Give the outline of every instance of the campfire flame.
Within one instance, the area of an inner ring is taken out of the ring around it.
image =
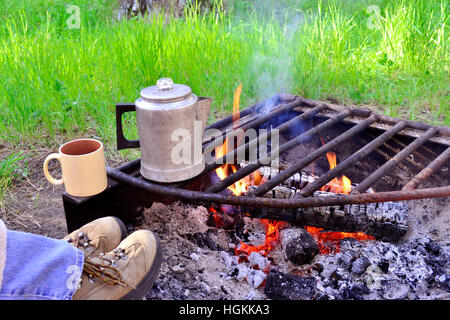
[[[367,235],[362,232],[321,232],[325,229],[310,226],[306,226],[306,229],[310,234],[316,241],[319,247],[319,251],[323,254],[336,253],[340,252],[340,248],[339,241],[345,238],[353,238],[359,241],[370,240],[374,240],[374,237]]]
[[[242,90],[242,84],[240,84],[237,88],[234,93],[233,102],[233,124],[236,125],[236,123],[240,118],[240,109],[239,111],[240,105],[240,98]]]
[[[357,232],[353,233],[349,232],[321,232],[325,229],[310,226],[306,226],[306,229],[316,241],[318,244],[321,254],[336,253],[340,251],[339,242],[341,239],[348,238],[353,238],[359,241],[368,240],[375,240],[372,236],[367,235],[362,232]],[[336,193],[349,194],[352,189],[351,180],[343,174],[341,178],[335,178],[326,185],[319,189],[321,191],[326,191]],[[331,170],[337,166],[337,158],[335,152],[328,152],[326,155]],[[325,144],[322,138],[320,137],[322,144]]]
[[[235,250],[237,256],[238,255],[245,254],[250,255],[251,252],[259,252],[265,255],[273,249],[279,238],[279,232],[282,222],[263,219],[261,221],[264,226],[266,231],[264,244],[257,246],[249,245],[242,242]],[[237,122],[240,118],[240,98],[242,90],[242,83],[235,89],[233,100],[233,127],[237,128]],[[239,196],[246,193],[248,185],[250,184],[250,179],[243,178],[227,188],[237,196]],[[221,180],[225,179],[229,175],[237,171],[237,167],[232,164],[225,164],[216,169],[216,173]],[[227,137],[222,146],[215,147],[215,155],[216,159],[220,158],[228,153],[229,142]],[[219,226],[223,224],[218,211],[211,207],[210,210],[212,213],[215,224]],[[264,177],[256,170],[252,175],[253,184],[259,186]]]
[[[280,237],[279,232],[286,224],[285,222],[265,219],[260,219],[265,229],[265,240],[263,244],[259,245],[250,245],[243,242],[235,248],[235,254],[242,257],[246,257],[253,252],[257,252],[265,256],[272,250],[278,242]],[[373,240],[374,238],[361,232],[352,233],[348,232],[323,232],[323,229],[310,226],[306,226],[306,229],[318,243],[320,252],[324,254],[339,252],[339,240],[346,238],[354,238],[359,241],[366,240]],[[246,177],[227,187],[234,195],[239,196],[246,193],[248,187],[251,183],[256,186],[264,183],[262,175],[257,170],[252,173],[251,179]],[[342,177],[334,179],[319,190],[323,191],[348,194],[352,191],[351,180],[343,174]],[[236,89],[234,93],[233,104],[233,127],[237,128],[237,122],[240,118],[239,106],[242,89],[242,83]],[[227,163],[216,169],[217,176],[222,180],[231,174],[235,173],[238,169],[235,165]],[[222,205],[218,211],[211,205],[210,210],[215,227],[223,227],[224,223],[221,217],[226,210]],[[224,144],[215,148],[215,156],[217,160],[228,153],[229,142],[227,137]],[[337,166],[337,158],[335,152],[328,152],[326,155],[331,170]]]
[[[216,169],[216,173],[221,180],[225,179],[229,175],[237,171],[236,165],[227,163]],[[228,187],[228,189],[238,196],[246,192],[247,188],[245,181],[245,179],[241,179]],[[226,139],[223,145],[215,148],[216,159],[220,158],[227,154],[228,139]]]
[[[257,252],[263,255],[267,255],[276,245],[279,239],[279,231],[285,222],[265,219],[261,220],[265,228],[265,240],[264,244],[257,246],[249,245],[242,242],[240,244],[235,250],[235,254],[238,255],[244,254],[248,255],[252,252]]]
[[[242,83],[237,88],[234,93],[233,104],[233,125],[236,129],[236,123],[240,118],[239,103],[240,105],[240,98],[242,90]],[[231,174],[237,171],[236,165],[226,163],[220,167],[216,170],[217,176],[222,180]],[[247,190],[247,186],[243,178],[227,188],[238,196],[245,193]],[[215,156],[217,160],[222,157],[228,153],[228,148],[229,142],[227,137],[222,146],[215,147]]]
[[[351,194],[350,193],[352,189],[351,180],[347,177],[345,175],[341,175],[343,176],[339,178],[337,177],[335,178],[327,184],[319,189],[321,191],[326,191],[334,193],[349,194]],[[337,157],[335,153],[333,152],[327,152],[326,156],[329,163],[330,169],[331,170],[336,167],[337,163]],[[325,144],[322,138],[320,138],[323,145]]]

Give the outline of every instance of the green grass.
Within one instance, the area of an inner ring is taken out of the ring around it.
[[[242,107],[281,91],[297,94],[314,99],[337,98],[342,104],[373,105],[386,114],[441,125],[450,124],[449,95],[448,4],[444,1],[425,0],[405,1],[287,1],[229,2],[226,10],[201,16],[189,10],[183,20],[161,16],[150,19],[135,19],[119,22],[113,19],[116,15],[108,1],[71,0],[70,4],[81,7],[81,29],[68,29],[66,22],[70,15],[66,11],[66,1],[34,0],[17,1],[5,0],[0,8],[0,140],[9,144],[28,143],[51,146],[74,137],[96,136],[103,140],[111,151],[115,149],[115,102],[135,102],[141,88],[154,84],[159,77],[172,77],[175,82],[188,84],[196,94],[214,97],[213,111],[217,118],[230,111],[233,91],[239,83],[243,84]],[[380,16],[370,15],[368,9],[373,3],[380,7]],[[128,128],[128,136],[136,135],[135,127]]]
[[[22,153],[24,152],[20,152],[16,153],[12,153],[7,156],[0,157],[0,208],[4,207],[4,195],[7,189],[12,183],[14,179],[20,179],[25,178],[28,174],[28,170],[26,164],[24,166],[24,160],[27,156]]]

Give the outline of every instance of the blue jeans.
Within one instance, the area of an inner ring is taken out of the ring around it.
[[[13,300],[67,300],[71,299],[76,290],[83,269],[84,257],[83,252],[63,240],[59,240],[33,234],[7,230],[7,250],[6,263],[3,275],[3,282],[0,291],[0,300],[4,299]]]

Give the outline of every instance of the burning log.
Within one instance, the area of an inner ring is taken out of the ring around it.
[[[406,232],[408,228],[408,208],[406,204],[402,202],[386,202],[382,203],[360,204],[307,208],[292,209],[254,208],[247,208],[247,212],[253,217],[276,218],[292,222],[301,225],[307,225],[332,230],[346,232],[363,232],[377,239],[394,242],[398,241]],[[264,197],[275,198],[288,198],[299,197],[300,190],[283,186],[279,186],[268,192]],[[314,197],[336,196],[332,192],[316,191]],[[256,187],[249,186],[249,190]]]
[[[285,180],[283,183],[284,186],[298,188],[296,189],[301,189],[305,187],[309,183],[314,182],[315,178],[311,175],[304,172],[299,172],[301,173],[296,173],[292,176]],[[262,176],[262,181],[267,181],[278,174],[280,171],[277,167],[273,167],[264,166],[258,169],[259,176]],[[254,185],[259,185],[259,183],[255,183]]]
[[[287,187],[298,189],[303,189],[309,184],[313,183],[316,179],[314,176],[305,172],[301,171],[300,173],[296,173],[285,180],[282,184],[282,186]],[[253,186],[258,186],[262,183],[264,183],[274,177],[279,173],[285,169],[281,168],[279,169],[275,167],[262,166],[264,167],[259,168],[257,177],[261,177],[257,181],[252,177],[249,184]],[[336,193],[350,193],[348,192],[338,192],[334,191],[339,189],[334,181],[331,181],[322,187],[321,191],[328,191]],[[357,186],[348,182],[349,185],[346,188],[351,189]],[[246,191],[256,190],[256,188],[251,188]],[[278,198],[275,195],[274,198]],[[328,157],[332,157],[331,155]],[[241,163],[241,167],[243,166]]]

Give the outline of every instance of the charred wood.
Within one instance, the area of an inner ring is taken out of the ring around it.
[[[246,210],[250,216],[260,218],[285,220],[300,225],[308,225],[341,232],[363,232],[378,239],[394,242],[398,241],[406,232],[408,228],[408,206],[403,202],[384,202],[382,203],[360,204],[309,208],[289,209],[257,208],[247,208]],[[268,192],[264,197],[277,198],[294,198],[300,196],[299,190],[289,187],[279,186]],[[334,193],[320,191],[316,191],[313,196],[315,197],[334,196]]]
[[[266,285],[263,292],[271,299],[276,300],[310,300],[314,298],[317,285],[317,280],[313,277],[299,278],[301,277],[286,274],[273,270],[271,270],[266,280]]]
[[[285,228],[280,231],[281,244],[288,260],[297,265],[302,265],[308,263],[310,263],[319,252],[319,248],[316,242],[312,237],[305,229],[301,228]]]

